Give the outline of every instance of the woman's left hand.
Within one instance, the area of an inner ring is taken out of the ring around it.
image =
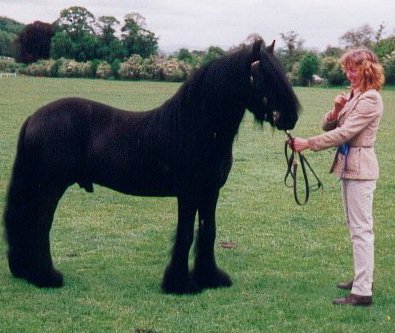
[[[307,139],[299,138],[300,137],[297,137],[293,138],[292,142],[289,142],[292,149],[297,152],[301,152],[306,149],[310,147]]]

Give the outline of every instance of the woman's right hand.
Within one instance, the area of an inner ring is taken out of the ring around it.
[[[339,113],[342,110],[345,105],[347,101],[347,95],[343,92],[335,97],[335,111],[336,109]]]
[[[334,103],[334,107],[329,117],[331,121],[332,120],[336,120],[337,119],[340,112],[343,108],[345,105],[347,101],[347,95],[343,92],[335,97]]]

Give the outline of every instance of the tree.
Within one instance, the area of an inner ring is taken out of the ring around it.
[[[120,23],[115,17],[111,16],[100,16],[98,20],[97,26],[99,30],[99,36],[102,41],[105,45],[109,45],[112,41],[116,40],[115,31],[116,33],[115,27],[119,25]]]
[[[395,49],[395,36],[391,36],[385,39],[382,39],[375,44],[373,48],[374,51],[380,59],[386,56],[391,54]]]
[[[55,45],[52,49],[51,53],[56,59],[64,52],[62,56],[79,61],[86,61],[95,59],[97,56],[97,50],[99,47],[100,43],[94,29],[95,17],[88,10],[83,7],[76,7],[76,6],[62,10],[59,19],[55,22],[56,26],[56,41]]]
[[[290,54],[292,54],[295,50],[304,48],[303,47],[304,41],[303,39],[299,39],[298,40],[299,36],[295,31],[289,31],[286,33],[280,33],[280,35],[286,46]]]
[[[375,33],[373,29],[369,24],[366,24],[354,30],[350,30],[345,33],[344,35],[340,37],[340,41],[344,43],[346,47],[346,48],[361,47],[366,47],[370,48],[373,44]]]
[[[123,27],[121,28],[122,36],[122,41],[124,46],[127,51],[127,56],[138,54],[144,58],[157,54],[158,46],[158,39],[154,33],[145,28],[146,27],[145,18],[141,15],[137,13],[131,13],[126,15],[124,21],[125,21]]]
[[[280,62],[288,73],[292,72],[295,64],[301,59],[305,52],[303,48],[304,40],[299,38],[299,35],[294,31],[289,31],[286,33],[279,33],[282,39],[286,46],[286,48],[281,48],[276,52],[277,58],[278,56]]]
[[[385,56],[383,60],[383,64],[385,72],[386,82],[388,84],[394,84],[395,82],[395,51],[390,54]]]
[[[1,17],[0,15],[0,31],[4,31],[9,33],[12,34],[16,35],[20,34],[23,29],[25,25],[18,22],[12,19],[10,19],[6,17]]]
[[[203,65],[208,63],[224,55],[225,53],[225,52],[222,48],[215,46],[210,46],[208,49],[207,53],[204,56],[202,60],[202,63]]]
[[[343,54],[344,50],[338,47],[333,47],[329,45],[328,45],[326,49],[322,54],[322,56],[326,57],[330,57],[341,58],[339,57]]]
[[[74,6],[66,9],[63,9],[60,14],[60,17],[55,23],[59,31],[64,31],[75,40],[77,40],[86,34],[90,34],[94,35],[94,25],[95,19],[92,13],[89,12],[86,8]]]
[[[303,56],[300,61],[299,66],[299,75],[300,83],[305,86],[307,85],[311,85],[311,83],[312,75],[317,73],[319,68],[319,59],[317,55],[312,53],[308,53]]]
[[[179,61],[182,61],[189,64],[194,65],[196,64],[196,57],[186,48],[181,48],[178,52],[176,56]]]
[[[116,28],[120,23],[115,17],[111,16],[101,16],[98,20],[97,26],[99,30],[98,34],[100,43],[99,44],[97,52],[97,57],[106,61],[111,64],[117,59],[122,59],[126,53],[120,41],[116,36]]]
[[[385,28],[385,25],[383,21],[379,26],[379,28],[375,34],[375,42],[378,43],[381,39],[383,35],[383,32]]]
[[[22,32],[24,25],[6,17],[0,17],[0,56],[4,56],[13,57],[15,54],[15,50],[14,43],[18,36]]]
[[[99,43],[99,45],[96,54],[97,58],[105,60],[109,63],[113,63],[112,62],[117,59],[122,59],[126,57],[127,53],[121,42],[121,41],[117,39],[117,38],[107,44],[103,43],[104,42]]]
[[[56,33],[52,39],[50,54],[51,58],[55,59],[59,59],[63,57],[69,59],[73,59],[75,55],[76,46],[72,39],[71,38],[67,33],[66,31],[61,31]]]
[[[13,56],[13,43],[16,37],[15,35],[15,37],[11,34],[0,30],[0,56],[6,56],[10,57]]]
[[[51,39],[53,35],[53,26],[50,24],[37,21],[33,23],[25,26],[25,27],[19,35],[16,41],[16,62],[30,63],[34,62],[40,59],[48,59],[50,55]]]
[[[75,52],[74,59],[80,62],[85,62],[97,58],[97,50],[99,45],[99,41],[95,35],[89,34],[86,33],[79,38],[77,43],[76,44],[76,48]]]

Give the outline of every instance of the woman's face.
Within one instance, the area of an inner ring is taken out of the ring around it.
[[[361,82],[361,77],[360,79],[359,73],[356,67],[351,65],[352,66],[347,66],[345,69],[346,76],[349,81],[350,81],[352,88],[358,88]]]

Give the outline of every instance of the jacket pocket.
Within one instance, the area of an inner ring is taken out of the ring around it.
[[[361,149],[359,146],[358,148],[350,147],[349,153],[346,159],[346,164],[345,169],[348,173],[349,172],[356,174],[360,174],[360,161]]]

